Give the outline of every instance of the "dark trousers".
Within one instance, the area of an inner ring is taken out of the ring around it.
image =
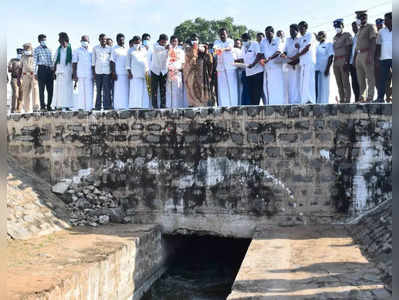
[[[47,109],[50,109],[52,101],[53,95],[54,83],[53,76],[53,72],[50,67],[44,66],[45,65],[40,65],[39,64],[37,73],[38,79],[39,92],[40,104],[41,109],[45,109],[46,105],[44,99],[44,94],[45,88],[47,91]]]
[[[241,99],[240,103],[237,104],[239,105],[250,105],[250,98],[248,86],[248,81],[245,70],[241,71],[242,70],[238,70],[238,77],[240,81],[241,79],[242,87]]]
[[[95,109],[100,110],[103,103],[103,108],[106,109],[112,109],[111,100],[111,75],[101,74],[96,74],[96,92],[97,90]]]
[[[382,101],[384,100],[385,95],[387,87],[390,72],[392,69],[392,59],[388,59],[386,60],[381,60],[380,63],[380,68],[379,79],[377,83],[378,91],[378,99]]]
[[[163,76],[161,72],[160,75],[157,75],[152,72],[151,73],[151,90],[152,104],[153,108],[158,108],[157,96],[158,88],[159,85],[160,89],[160,96],[161,100],[160,104],[160,108],[165,108],[166,106],[166,86],[167,74],[164,75]]]
[[[263,95],[263,82],[264,72],[261,72],[247,77],[248,83],[248,87],[250,99],[250,105],[259,105],[261,99]]]
[[[350,65],[350,71],[351,79],[352,89],[355,96],[355,102],[358,102],[360,98],[360,94],[359,85],[357,77],[357,73],[356,69],[354,65]]]

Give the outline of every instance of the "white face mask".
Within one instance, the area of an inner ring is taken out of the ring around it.
[[[250,44],[250,42],[248,41],[244,41],[243,43],[243,47],[248,47]]]
[[[17,54],[17,59],[21,59],[22,55],[21,54]]]
[[[138,50],[140,45],[138,44],[134,44],[133,47],[134,50]]]
[[[85,41],[81,41],[81,46],[87,48],[89,44],[89,42]]]
[[[24,53],[27,57],[28,56],[32,55],[32,51],[28,50],[24,51]]]
[[[342,28],[335,28],[335,29],[337,33],[338,34],[342,33]]]
[[[356,19],[356,23],[359,27],[361,24],[361,20],[360,19]]]
[[[40,44],[42,46],[46,46],[46,41],[41,41]]]

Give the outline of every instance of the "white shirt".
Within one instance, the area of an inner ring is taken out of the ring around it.
[[[145,77],[145,73],[149,71],[148,62],[148,52],[144,46],[140,46],[136,51],[133,47],[128,50],[126,62],[126,70],[131,70],[131,72],[133,76],[133,78],[143,78]]]
[[[242,54],[244,61],[245,64],[248,65],[252,64],[255,60],[258,53],[260,53],[260,48],[259,44],[255,41],[251,41],[248,47],[243,46],[242,49]],[[246,77],[250,76],[263,72],[263,66],[258,63],[252,68],[246,68]]]
[[[290,37],[286,39],[286,41],[285,46],[283,52],[285,52],[286,53],[288,57],[292,57],[299,53],[299,49],[295,48],[295,45],[297,42],[298,44],[300,39],[297,37],[294,39],[293,39]]]
[[[355,50],[356,48],[357,39],[358,35],[356,33],[353,38],[352,53],[351,52],[350,64],[353,65],[354,61]]]
[[[185,54],[183,50],[178,46],[175,48],[173,48],[174,51],[176,55],[176,59],[174,62],[170,61],[171,57],[169,52],[168,61],[168,68],[170,68],[176,70],[182,70],[184,62],[185,62]]]
[[[383,60],[392,59],[392,31],[390,31],[386,26],[379,31],[377,38],[377,44],[381,45],[381,51],[380,60]]]
[[[68,48],[61,47],[60,52],[60,61],[57,65],[56,72],[58,74],[64,73],[65,72],[67,67],[65,63],[66,63],[67,49]],[[55,64],[58,54],[58,48],[56,52],[55,50],[55,55],[53,60]]]
[[[325,42],[318,45],[316,51],[316,62],[315,71],[319,71],[324,72],[328,63],[328,60],[331,55],[334,55],[334,51],[332,43],[328,42],[328,43]]]
[[[92,59],[92,66],[95,66],[95,73],[98,74],[102,74],[109,75],[110,73],[110,60],[112,48],[107,46],[103,47],[100,45],[98,45],[93,48]]]
[[[155,74],[159,76],[160,74],[165,75],[167,74],[168,70],[167,66],[168,60],[168,50],[165,49],[165,47],[159,45],[159,44],[155,44],[153,48],[151,62],[151,71]]]
[[[217,55],[217,66],[216,70],[219,71],[230,70],[234,70],[237,68],[232,64],[234,64],[235,56],[233,51],[234,47],[234,41],[231,39],[226,39],[225,43],[220,40],[215,40],[213,48],[214,50],[228,48],[232,50],[230,51],[223,51],[221,55]]]
[[[299,52],[301,52],[306,46],[310,44],[310,48],[309,49],[305,54],[300,56],[300,65],[315,64],[315,39],[312,33],[311,32],[307,32],[304,36],[301,37],[299,42],[300,46]]]
[[[87,49],[83,47],[80,47],[73,52],[72,61],[73,63],[77,63],[77,74],[78,78],[91,78],[92,76],[92,68],[91,70],[92,62],[92,52]]]
[[[125,47],[115,46],[112,50],[110,61],[114,62],[115,64],[115,71],[117,75],[126,75],[128,74],[126,68],[126,62],[128,50],[129,49]]]
[[[265,57],[265,58],[269,58],[275,54],[278,51],[282,52],[281,38],[276,37],[271,40],[271,42],[266,38],[262,41],[260,47],[261,53],[263,53]],[[265,68],[280,68],[282,67],[281,60],[278,56],[270,61],[266,64],[265,63]]]

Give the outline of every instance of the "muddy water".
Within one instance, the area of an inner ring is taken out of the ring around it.
[[[219,300],[226,299],[230,292],[234,281],[251,240],[243,239],[226,239],[211,237],[169,237],[168,243],[180,244],[168,270],[152,287],[144,296],[142,300]]]

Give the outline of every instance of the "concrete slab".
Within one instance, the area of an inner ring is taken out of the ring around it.
[[[343,227],[327,225],[312,226],[278,227],[258,228],[248,250],[234,284],[228,300],[271,299],[281,300],[322,299],[392,299],[391,295],[385,290],[378,270],[362,255],[360,250]]]

